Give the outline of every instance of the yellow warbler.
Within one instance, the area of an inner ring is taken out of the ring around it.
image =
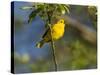
[[[64,32],[64,26],[65,28],[64,20],[62,19],[60,19],[56,24],[52,25],[51,30],[52,28],[52,39],[51,37],[51,33],[49,28],[45,33],[42,38],[43,38],[41,41],[36,44],[37,49],[38,48],[40,48],[46,43],[51,42],[51,39],[55,40],[53,41],[57,40],[63,36]]]

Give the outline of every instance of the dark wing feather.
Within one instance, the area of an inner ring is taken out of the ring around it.
[[[49,30],[49,28],[48,28],[42,37],[43,39],[45,36],[45,34],[46,36]]]

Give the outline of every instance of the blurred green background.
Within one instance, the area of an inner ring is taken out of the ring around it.
[[[20,7],[25,6],[32,6],[33,3],[27,2],[14,2],[14,17],[15,21],[14,26],[15,26],[14,37],[14,45],[15,43],[14,52],[14,58],[15,64],[14,62],[15,69],[15,73],[22,73],[39,72],[43,72],[54,71],[54,64],[51,47],[50,46],[49,44],[45,44],[42,48],[37,48],[35,47],[36,43],[40,40],[42,36],[45,31],[45,27],[44,22],[39,16],[36,16],[34,20],[29,24],[27,23],[29,14],[33,10],[21,10]],[[97,68],[97,44],[94,44],[90,42],[85,39],[80,35],[81,33],[74,27],[69,24],[65,29],[65,33],[63,37],[57,41],[55,42],[56,50],[56,58],[58,66],[58,71],[76,70],[87,69],[93,69]],[[96,20],[94,20],[94,18],[89,15],[92,11],[88,12],[87,8],[88,6],[70,5],[70,14],[65,14],[67,15],[83,24],[87,25],[87,27],[96,32],[97,32],[97,29]],[[86,36],[88,35],[83,35]]]

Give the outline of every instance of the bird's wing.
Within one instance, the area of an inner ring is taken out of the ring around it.
[[[47,35],[50,29],[48,28],[42,37],[43,38]],[[54,25],[50,26],[53,27],[53,26]]]
[[[49,30],[49,27],[43,35],[42,38],[44,38],[47,34]]]

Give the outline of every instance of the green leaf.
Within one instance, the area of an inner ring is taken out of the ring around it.
[[[97,15],[97,8],[94,6],[88,6],[88,11],[90,15]]]
[[[28,23],[32,22],[32,21],[37,15],[41,10],[40,8],[38,9],[37,9],[34,11],[33,11],[30,13]]]
[[[59,8],[62,14],[65,14],[65,10],[63,6],[61,5],[59,5]]]
[[[29,10],[33,8],[34,7],[28,6],[23,6],[25,7],[21,7],[20,9],[25,10]]]
[[[33,22],[31,21],[35,18],[36,14],[34,11],[30,13],[32,14],[29,15],[29,18],[28,23]]]
[[[65,5],[63,5],[64,8],[68,14],[70,13],[69,8],[69,6]]]

